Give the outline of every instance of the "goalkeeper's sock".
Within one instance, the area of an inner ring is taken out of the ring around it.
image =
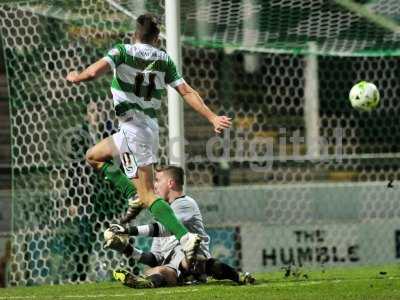
[[[176,217],[172,209],[163,198],[157,198],[152,204],[149,209],[154,218],[162,224],[169,231],[175,235],[178,240],[188,232],[184,226]]]
[[[228,265],[219,261],[216,259],[211,258],[206,261],[206,275],[211,276],[215,279],[219,280],[228,279],[238,283],[240,283],[240,275],[235,269]]]
[[[134,185],[128,177],[122,172],[120,168],[115,165],[110,161],[106,161],[103,165],[101,169],[103,175],[104,175],[105,179],[111,182],[117,190],[121,192],[124,199],[129,199],[135,195],[136,193],[136,189]]]
[[[152,268],[159,266],[160,264],[155,256],[152,252],[142,252],[139,259],[137,259],[138,262],[142,264],[144,264]]]
[[[123,252],[124,255],[129,258],[131,257],[136,260],[140,260],[143,253],[143,251],[132,246],[133,245],[128,244]]]

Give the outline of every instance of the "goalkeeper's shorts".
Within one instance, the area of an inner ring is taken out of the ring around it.
[[[178,278],[181,274],[180,266],[182,261],[185,259],[185,255],[181,247],[182,246],[176,246],[169,254],[164,260],[161,265],[164,266],[168,267],[172,269],[177,272],[177,276]]]
[[[141,123],[140,126],[130,123],[122,123],[120,126],[119,131],[113,135],[113,140],[120,156],[121,162],[128,178],[133,178],[137,177],[137,173],[138,167],[140,167],[157,163],[157,155],[159,148],[159,133],[158,128],[152,128]]]

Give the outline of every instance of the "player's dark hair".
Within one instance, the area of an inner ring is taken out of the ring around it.
[[[182,189],[184,184],[184,169],[178,166],[172,165],[167,165],[165,166],[161,166],[156,168],[156,171],[159,172],[167,172],[167,173],[175,182],[177,186],[177,188]]]
[[[157,17],[149,13],[141,15],[137,18],[136,24],[136,28],[135,35],[141,42],[146,43],[150,43],[155,40],[154,39],[158,38],[160,31],[159,23]]]

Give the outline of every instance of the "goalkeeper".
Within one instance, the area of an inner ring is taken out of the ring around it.
[[[231,126],[230,118],[223,116],[218,116],[209,109],[197,92],[188,85],[179,73],[174,63],[168,54],[158,49],[160,28],[156,18],[149,13],[138,17],[134,36],[135,44],[118,44],[108,52],[106,56],[93,64],[80,73],[75,71],[68,74],[66,79],[70,82],[76,84],[82,82],[96,79],[112,70],[114,75],[111,86],[115,110],[119,123],[119,131],[114,135],[103,140],[88,150],[86,157],[87,162],[94,168],[102,173],[105,178],[112,182],[115,188],[122,191],[124,198],[132,197],[137,191],[140,201],[136,203],[136,214],[144,207],[149,209],[155,219],[176,236],[183,248],[188,259],[192,262],[196,255],[200,241],[198,236],[189,232],[176,217],[166,201],[154,193],[153,180],[153,164],[157,162],[157,154],[159,150],[159,128],[157,118],[157,112],[161,106],[161,100],[167,85],[173,87],[191,107],[204,117],[208,119],[218,133]],[[120,158],[127,176],[133,182],[129,181],[119,168],[119,164],[113,165],[114,158]]]
[[[112,238],[106,244],[111,248],[123,252],[126,256],[135,258],[139,262],[147,265],[153,267],[146,272],[146,277],[141,277],[131,274],[125,270],[117,270],[113,273],[115,278],[128,286],[136,288],[147,287],[158,287],[175,285],[184,281],[191,277],[201,282],[205,282],[208,275],[218,280],[229,279],[240,284],[249,283],[253,283],[254,279],[247,273],[241,274],[231,267],[211,257],[209,250],[209,245],[210,239],[205,230],[200,210],[195,200],[190,197],[183,194],[184,172],[182,168],[175,166],[167,166],[156,170],[155,183],[155,191],[169,202],[173,211],[188,229],[191,232],[197,233],[202,239],[199,253],[202,257],[193,268],[189,267],[181,247],[175,237],[171,236],[162,225],[155,223],[148,225],[123,227],[117,224],[112,224],[109,230],[115,233],[116,237],[120,234],[152,236],[154,237],[152,247],[150,252],[143,252],[128,244],[114,243]]]

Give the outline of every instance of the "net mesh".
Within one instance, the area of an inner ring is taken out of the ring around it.
[[[2,36],[5,43],[5,52],[8,74],[11,104],[13,191],[13,257],[10,267],[10,284],[50,283],[97,280],[105,276],[104,271],[129,262],[102,248],[102,230],[126,208],[126,204],[82,159],[87,148],[116,131],[116,123],[112,100],[108,94],[110,77],[88,84],[76,86],[68,85],[64,79],[68,71],[77,67],[84,67],[105,55],[106,51],[113,46],[116,40],[130,42],[134,20],[104,2],[92,1],[76,1],[74,5],[65,5],[62,0],[50,7],[39,1],[1,7]],[[165,161],[165,147],[161,147],[160,158]],[[161,117],[160,126],[165,129],[165,120]],[[165,145],[165,134],[161,141]]]
[[[399,110],[397,103],[399,67],[394,56],[399,51],[398,36],[390,21],[398,18],[400,7],[396,1],[363,1],[362,8],[369,10],[361,16],[336,1],[274,1],[265,4],[261,1],[181,1],[183,42],[182,57],[184,77],[217,113],[226,114],[234,118],[234,126],[223,137],[214,137],[210,125],[185,106],[185,128],[188,186],[237,185],[342,181],[378,181],[398,179],[399,130],[396,120]],[[102,231],[126,209],[126,202],[83,161],[87,148],[116,131],[117,124],[109,90],[109,77],[76,86],[68,85],[64,79],[69,70],[86,66],[101,57],[117,42],[130,42],[134,28],[134,17],[146,11],[157,13],[163,18],[164,1],[85,1],[54,1],[50,4],[34,1],[0,5],[0,23],[7,68],[11,107],[13,192],[13,254],[10,266],[10,284],[58,283],[107,279],[109,270],[121,264],[135,265],[133,260],[128,261],[112,252],[102,250]],[[213,243],[213,254],[240,268],[246,260],[241,241],[255,236],[250,225],[242,227],[228,218],[223,221],[212,217],[226,211],[240,211],[230,205],[218,206],[217,200],[224,196],[199,194],[199,199],[210,198],[202,207]],[[300,54],[309,52],[344,55],[386,55],[381,57],[318,57],[319,116],[322,157],[311,159],[307,156],[305,110],[306,56]],[[252,203],[245,214],[253,216],[267,206],[267,225],[285,224],[289,211],[294,211],[289,219],[298,220],[296,213],[301,215],[305,205],[311,214],[315,213],[307,201],[312,189],[305,186],[304,192],[285,194],[277,190],[269,193],[271,202]],[[351,109],[347,100],[349,89],[358,80],[372,81],[379,87],[384,104],[369,115]],[[377,220],[371,216],[375,210],[381,212],[378,219],[398,221],[398,216],[390,213],[392,194],[386,204],[366,198],[364,222]],[[167,163],[167,109],[164,101],[160,118],[160,163]],[[335,220],[335,208],[329,207],[332,215],[324,221]],[[138,243],[146,249],[149,242],[141,239]],[[383,24],[378,15],[384,15],[389,21]],[[354,193],[362,197],[367,193],[362,190]],[[261,199],[263,194],[255,192],[254,198]],[[138,222],[149,220],[145,214]],[[381,226],[382,233],[390,227]]]
[[[181,8],[185,17],[183,27],[184,40],[195,45],[204,45],[216,47],[227,46],[237,48],[273,52],[307,53],[311,52],[323,54],[367,55],[398,54],[399,44],[399,29],[396,22],[400,14],[398,4],[395,0],[365,1],[353,1],[349,6],[349,1],[328,1],[324,0],[310,1],[275,0],[269,1],[184,1]],[[312,50],[308,47],[311,40],[318,46]]]

